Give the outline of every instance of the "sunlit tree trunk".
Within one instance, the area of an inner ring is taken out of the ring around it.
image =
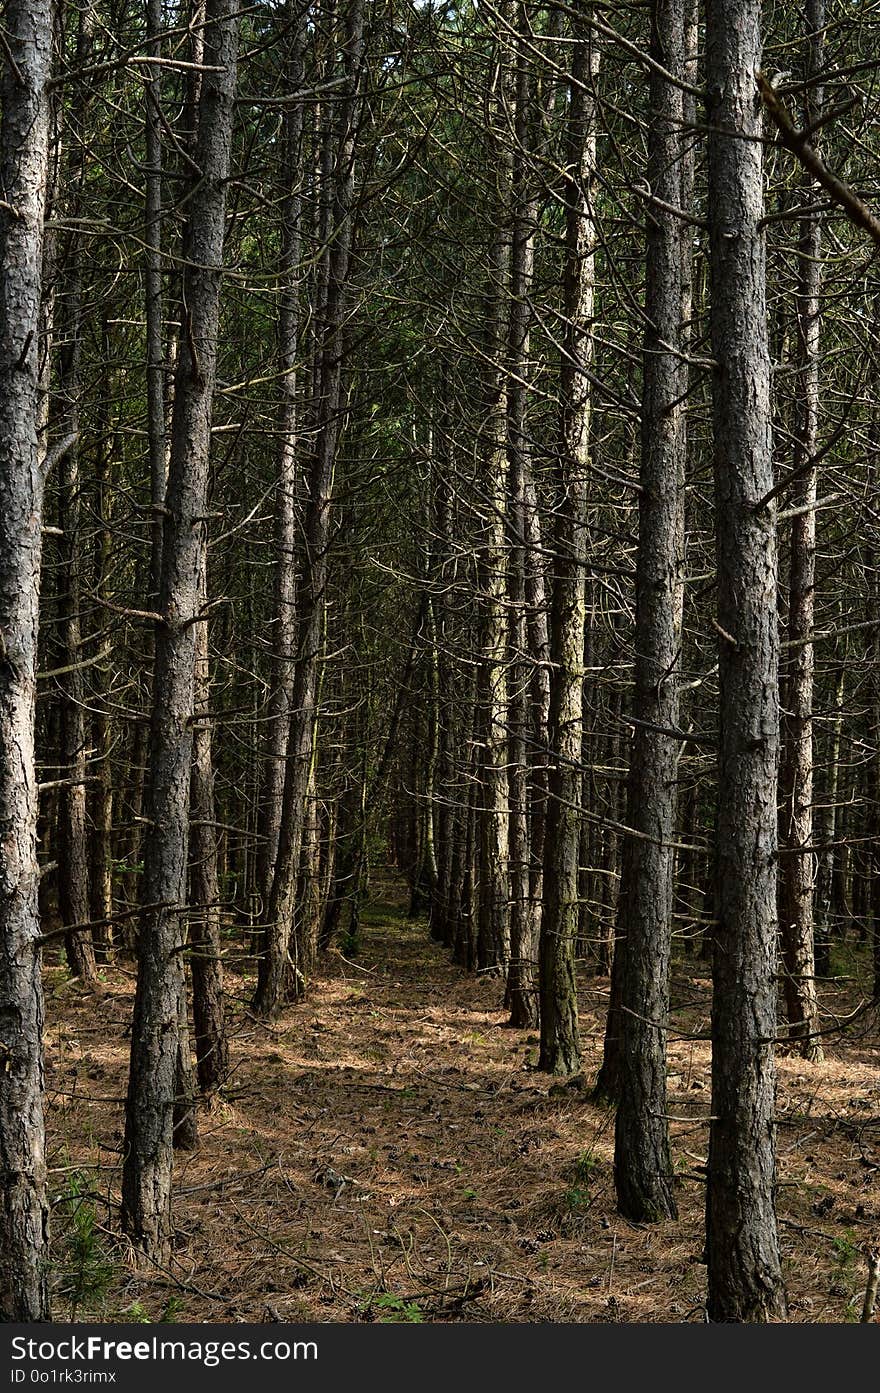
[[[43,225],[47,179],[52,6],[47,0],[7,0],[3,15],[4,57],[0,58],[0,338],[0,752],[0,1165],[0,1320],[10,1323],[49,1319],[47,1248],[48,1223],[43,1108],[43,999],[40,972],[37,841],[37,783],[34,755],[36,668],[44,480],[42,451],[38,437],[39,403],[38,337],[40,321]]]

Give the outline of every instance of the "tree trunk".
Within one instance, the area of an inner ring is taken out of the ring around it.
[[[561,435],[557,502],[553,529],[554,571],[549,635],[551,675],[548,733],[550,760],[544,858],[544,898],[539,955],[539,984],[541,1027],[539,1069],[558,1074],[575,1073],[581,1064],[574,954],[578,923],[579,808],[582,778],[580,769],[587,543],[586,537],[591,389],[586,373],[591,363],[596,235],[591,191],[595,168],[594,94],[592,88],[598,72],[598,52],[588,31],[589,6],[575,23],[567,137],[565,196],[566,200],[565,325],[561,379]]]
[[[680,349],[682,245],[677,217],[653,205],[648,211],[638,556],[636,575],[635,678],[634,710],[641,723],[635,726],[631,745],[626,825],[641,835],[624,836],[616,952],[623,958],[621,1034],[614,1168],[618,1212],[635,1223],[676,1217],[666,1113],[666,1052],[673,901],[673,844],[676,829],[679,741],[661,731],[678,728],[684,552],[684,396],[688,380]],[[672,208],[681,206],[681,90],[654,70],[651,76],[651,122],[648,151],[648,181],[652,195]],[[685,64],[685,21],[683,0],[653,0],[651,55],[675,77],[682,78]]]
[[[301,150],[304,104],[297,102],[285,110],[283,139],[284,165],[282,173],[284,196],[282,211],[281,296],[278,332],[281,397],[279,428],[280,445],[275,505],[275,540],[273,672],[268,711],[268,723],[260,822],[261,837],[259,879],[264,908],[268,906],[276,863],[282,813],[286,756],[293,704],[294,665],[296,657],[297,482],[298,440],[297,358],[299,335],[299,284],[301,249],[302,188]],[[287,70],[288,91],[295,92],[302,86],[303,31],[295,0],[289,8],[295,27]]]
[[[531,710],[531,668],[526,607],[526,488],[529,471],[528,411],[531,308],[530,301],[534,268],[534,236],[538,218],[531,158],[535,112],[527,45],[527,18],[524,5],[519,4],[515,82],[514,150],[512,176],[510,296],[507,387],[507,435],[512,542],[508,571],[510,672],[508,761],[509,779],[510,958],[506,994],[512,1025],[532,1029],[538,1022],[536,970],[538,949],[537,924],[531,893],[528,781],[529,767],[527,747]]]
[[[814,933],[814,905],[815,853],[808,849],[813,843],[813,740],[814,650],[811,636],[814,626],[817,469],[807,467],[818,447],[820,316],[822,230],[821,215],[811,214],[802,219],[798,266],[797,325],[797,362],[794,470],[803,476],[788,496],[791,506],[806,509],[791,522],[788,621],[789,654],[782,787],[782,830],[786,853],[782,858],[782,937],[785,997],[790,1035],[804,1058],[816,1063],[822,1060],[815,974]],[[805,19],[808,28],[806,78],[812,81],[824,66],[825,0],[806,0]],[[822,115],[822,85],[812,85],[805,92],[803,127],[808,128]],[[801,183],[805,205],[814,202],[819,189],[808,176]]]
[[[35,698],[44,467],[38,436],[39,406],[38,336],[40,323],[44,209],[47,180],[52,7],[48,0],[7,0],[4,12],[4,48],[0,86],[0,187],[4,201],[0,209],[0,616],[0,894],[0,1256],[0,1320],[11,1323],[49,1319],[47,1252],[48,1210],[44,1145],[42,1033],[43,1001],[40,971],[37,840],[38,797],[34,753]]]
[[[194,1038],[197,1076],[202,1096],[210,1099],[228,1074],[229,1053],[226,1033],[220,927],[220,888],[218,865],[210,695],[209,631],[207,621],[196,625],[194,697],[193,754],[191,783],[190,882],[191,913],[190,924]],[[206,572],[203,564],[200,588],[202,609],[207,603]]]
[[[138,949],[138,970],[127,1103],[122,1188],[122,1226],[148,1257],[164,1263],[170,1241],[173,1119],[181,1053],[188,1051],[185,1024],[185,983],[183,957],[196,641],[206,540],[205,520],[213,395],[238,42],[238,13],[229,0],[208,0],[204,33],[205,71],[200,91],[196,161],[201,173],[190,197],[182,297],[183,328],[176,372],[168,484],[165,509],[160,599],[163,620],[157,631],[149,768],[148,817]]]
[[[712,1046],[712,1097],[707,1196],[708,1312],[712,1321],[764,1321],[786,1315],[774,1204],[775,1167],[776,899],[777,795],[779,742],[776,524],[774,505],[762,503],[773,485],[763,214],[761,120],[754,82],[761,63],[760,0],[709,0],[706,29],[712,345],[716,366],[713,381],[719,652],[720,747],[717,828],[717,922],[713,963]]]
[[[510,291],[510,243],[509,214],[512,161],[504,135],[493,144],[498,170],[499,223],[493,241],[488,302],[487,355],[489,362],[488,400],[485,421],[485,495],[487,503],[479,570],[483,615],[479,673],[481,741],[480,890],[478,905],[477,966],[481,969],[500,967],[505,970],[510,956],[509,887],[509,843],[507,630],[505,521],[507,509],[506,465],[507,443],[507,308]],[[499,50],[497,86],[505,94],[509,93],[509,66],[503,52]]]

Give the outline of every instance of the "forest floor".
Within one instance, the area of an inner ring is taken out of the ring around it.
[[[579,979],[586,1080],[566,1087],[535,1071],[537,1037],[506,1027],[498,978],[464,974],[395,903],[374,903],[366,910],[362,948],[355,963],[332,953],[323,964],[307,999],[270,1027],[248,1014],[249,981],[229,973],[234,1069],[221,1098],[200,1116],[201,1145],[178,1157],[174,1211],[176,1249],[168,1271],[139,1275],[117,1230],[121,1134],[133,988],[131,963],[106,968],[97,991],[84,991],[59,964],[47,966],[47,1112],[57,1319],[244,1321],[698,1322],[704,1319],[703,1182],[710,1092],[708,1044],[703,1040],[670,1040],[669,1108],[680,1220],[650,1227],[632,1226],[615,1214],[612,1171],[613,1113],[591,1102],[588,1090],[599,1065],[607,981],[584,975]],[[779,1056],[779,1218],[792,1322],[836,1322],[859,1319],[867,1247],[880,1244],[880,1061],[876,1023],[863,1016],[846,1035],[831,1034],[825,1064],[808,1066],[793,1056]],[[679,956],[673,982],[676,1030],[699,1034],[708,1028],[710,988],[706,963]],[[851,979],[826,988],[822,1006],[829,1026],[857,1005],[857,987],[837,957],[837,970]]]

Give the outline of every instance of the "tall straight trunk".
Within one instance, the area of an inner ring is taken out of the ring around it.
[[[76,438],[61,460],[60,507],[62,522],[60,597],[65,672],[61,678],[61,760],[65,782],[59,799],[58,858],[58,895],[61,920],[67,926],[88,924],[90,913],[89,858],[87,823],[87,731],[84,672],[81,665],[82,651],[81,603],[85,557],[82,533],[83,507],[79,449],[83,312],[82,246],[75,231],[64,238],[64,251],[56,271],[59,282],[56,292],[56,320],[59,331],[56,408],[50,413],[61,434]],[[83,144],[73,148],[67,162],[65,184],[58,197],[64,214],[74,222],[82,215],[86,166]],[[96,979],[96,958],[91,928],[69,929],[65,936],[65,953],[71,973],[89,983]],[[93,12],[87,8],[79,14],[75,61],[79,67],[88,63],[92,47]]]
[[[530,164],[535,112],[526,40],[528,21],[524,4],[518,4],[515,86],[514,147],[512,176],[510,290],[507,398],[508,456],[512,543],[508,572],[509,636],[511,672],[509,700],[509,788],[510,952],[506,997],[511,1014],[511,1024],[525,1029],[538,1023],[536,970],[538,945],[537,924],[531,893],[531,855],[528,786],[529,766],[527,744],[531,711],[531,664],[528,640],[526,573],[528,565],[526,527],[526,490],[530,469],[527,413],[531,316],[530,301],[534,268],[534,238],[537,221],[537,207]]]
[[[109,664],[101,662],[95,671],[92,725],[92,740],[95,752],[96,776],[90,787],[91,846],[90,851],[90,913],[98,957],[105,962],[112,953],[114,827],[113,823],[114,791],[110,758],[112,746],[112,727],[108,707],[111,674]],[[93,508],[97,524],[93,544],[93,590],[99,604],[107,595],[112,547],[110,508],[111,450],[109,405],[106,399],[101,403],[96,425]],[[102,326],[102,344],[105,360],[109,360],[110,337],[106,318]]]
[[[273,666],[272,685],[267,712],[268,721],[260,821],[260,886],[264,907],[268,905],[277,854],[282,811],[286,755],[291,718],[296,650],[297,482],[299,412],[297,389],[297,360],[300,316],[298,276],[300,272],[303,206],[301,156],[304,106],[298,101],[285,110],[283,138],[284,166],[282,172],[284,199],[282,206],[281,297],[278,330],[281,398],[278,429],[279,448],[278,477],[275,502],[275,540]],[[287,69],[287,86],[292,93],[302,86],[304,26],[296,12],[302,7],[294,0],[289,9],[295,27]]]
[[[0,184],[4,201],[0,209],[0,617],[0,1033],[0,1167],[0,1320],[11,1323],[49,1319],[47,1252],[48,1208],[44,1143],[42,1031],[43,1001],[40,971],[37,840],[38,801],[34,741],[44,467],[38,434],[40,406],[38,353],[49,118],[48,83],[50,75],[53,16],[51,0],[7,0],[3,16],[5,57],[0,62]]]
[[[324,900],[322,869],[321,822],[316,773],[314,768],[307,794],[307,812],[304,827],[299,875],[298,902],[298,913],[302,943],[301,955],[306,973],[313,971],[317,960]]]
[[[173,1120],[180,1052],[187,1051],[183,956],[196,642],[206,541],[205,517],[225,226],[226,194],[230,165],[238,43],[238,11],[229,0],[208,0],[204,32],[205,71],[199,99],[196,162],[201,172],[189,203],[182,302],[183,326],[176,375],[162,557],[160,603],[163,619],[157,630],[149,767],[148,816],[138,950],[138,975],[133,1025],[122,1182],[122,1226],[149,1258],[164,1262],[170,1238]]]
[[[815,897],[815,969],[818,976],[829,976],[831,969],[830,948],[834,917],[833,895],[835,871],[840,849],[835,846],[838,832],[838,806],[840,779],[840,761],[845,687],[846,663],[842,662],[834,686],[834,714],[826,747],[824,787],[824,802],[815,823],[817,840],[821,849],[818,854]]]
[[[497,233],[493,259],[494,326],[490,391],[492,395],[487,426],[486,490],[488,510],[480,570],[483,608],[479,682],[480,686],[481,794],[479,846],[480,864],[480,892],[478,904],[477,967],[506,967],[510,954],[508,845],[509,799],[507,764],[507,641],[505,516],[506,512],[506,381],[502,363],[505,356],[504,313],[508,287],[509,235],[506,230]]]
[[[657,205],[648,208],[638,555],[636,571],[635,679],[634,708],[638,720],[631,743],[626,823],[639,837],[624,834],[616,951],[623,964],[619,1098],[616,1121],[614,1169],[618,1211],[634,1223],[676,1217],[666,1104],[666,1029],[669,993],[679,741],[664,732],[678,727],[684,548],[684,394],[688,379],[680,348],[682,248],[678,218]],[[680,207],[682,91],[655,70],[651,76],[648,181],[652,195],[671,208]],[[651,55],[675,77],[683,77],[686,56],[684,0],[653,0]]]
[[[492,109],[491,156],[497,173],[493,193],[497,209],[497,223],[492,244],[487,302],[486,351],[488,362],[483,458],[486,479],[482,486],[486,506],[480,561],[480,589],[483,615],[479,672],[481,733],[480,893],[478,903],[477,968],[506,967],[510,957],[508,727],[506,552],[507,487],[509,306],[511,294],[511,240],[510,213],[512,200],[513,156],[508,126],[513,94],[512,72],[505,38],[496,44],[491,70]],[[510,5],[504,3],[501,20],[507,20]]]
[[[871,922],[872,993],[874,1002],[880,1002],[880,629],[874,628],[869,649],[868,756],[864,774],[865,821],[863,829],[868,838],[858,857],[859,870],[863,872],[860,924],[860,942],[865,940],[869,914]],[[874,614],[877,615],[880,601],[880,579],[877,568],[878,560],[877,534],[873,520],[868,525],[868,535],[861,549],[864,573],[869,579]],[[880,445],[880,410],[875,410],[871,431],[871,442],[874,452],[868,469],[867,496],[875,496],[877,485],[876,453]],[[880,296],[874,313],[880,321]]]
[[[207,621],[196,625],[194,696],[193,755],[191,782],[190,895],[193,908],[190,919],[192,998],[195,1056],[199,1087],[203,1096],[210,1099],[228,1073],[229,1050],[226,1032],[220,926],[220,900],[210,698],[209,632]],[[201,608],[207,604],[207,579],[204,563],[200,580]]]
[[[550,695],[548,613],[540,514],[533,473],[528,467],[528,457],[523,457],[524,470],[522,511],[524,535],[524,596],[526,608],[526,629],[531,670],[529,701],[529,747],[528,830],[530,861],[529,874],[529,912],[532,921],[530,935],[538,954],[543,910],[543,865],[546,825],[548,774],[548,730]]]
[[[454,668],[450,653],[451,619],[447,597],[441,593],[435,602],[435,659],[438,685],[437,710],[439,746],[437,768],[437,878],[430,910],[430,935],[437,941],[448,943],[451,929],[450,909],[454,871],[454,845],[458,819],[454,802],[458,789],[456,777],[457,729],[457,702],[452,698]],[[434,566],[435,580],[441,588],[446,580],[452,553],[452,510],[447,488],[449,457],[447,403],[449,390],[445,369],[441,365],[438,398],[439,413],[432,432],[432,523],[436,536]]]
[[[761,127],[755,84],[761,61],[760,0],[709,0],[706,27],[711,298],[718,603],[720,735],[717,830],[717,919],[713,960],[712,1095],[707,1191],[708,1313],[713,1321],[763,1321],[786,1315],[774,1203],[775,1170],[776,896],[777,802],[779,739],[776,519],[774,505],[762,502],[773,486],[769,357],[766,302]]]
[[[160,67],[150,67],[144,89],[145,111],[145,149],[146,159],[144,220],[147,430],[151,505],[151,550],[150,597],[157,604],[160,590],[163,524],[166,484],[165,361],[163,330],[163,287],[162,254],[163,222],[162,217],[163,163]],[[147,50],[151,56],[160,57],[163,22],[163,0],[146,0]]]
[[[263,1016],[276,1016],[288,995],[301,996],[305,983],[298,961],[293,919],[308,787],[312,769],[323,632],[334,471],[343,412],[344,354],[355,206],[355,158],[361,105],[360,94],[364,45],[364,10],[362,0],[347,6],[343,56],[346,85],[339,109],[333,175],[332,238],[325,240],[326,296],[322,307],[316,349],[315,446],[307,483],[308,493],[304,527],[304,559],[300,601],[298,635],[277,856],[258,961],[258,978],[252,1006]]]
[[[791,521],[788,622],[788,636],[791,647],[787,675],[784,759],[782,769],[782,831],[786,854],[782,857],[782,939],[785,994],[789,1031],[803,1057],[816,1063],[822,1059],[815,974],[814,929],[814,869],[813,834],[813,742],[814,650],[811,637],[814,625],[817,469],[807,467],[818,446],[822,216],[814,213],[802,218],[798,262],[797,320],[797,360],[794,468],[802,477],[788,497],[792,506],[804,510]],[[805,77],[813,81],[824,65],[825,0],[806,0],[805,19],[808,30]],[[820,83],[807,88],[802,121],[807,129],[822,115],[823,89]],[[804,204],[813,203],[818,190],[808,176],[802,181]]]
[[[880,632],[874,631],[871,656],[871,697],[870,716],[871,728],[870,741],[872,748],[867,782],[869,803],[867,821],[869,836],[867,855],[869,870],[869,898],[871,917],[872,995],[873,1003],[880,1003]],[[876,615],[880,604],[880,587],[875,560],[872,572],[873,608]]]
[[[550,758],[544,857],[544,898],[539,955],[539,985],[541,1028],[539,1068],[557,1074],[575,1073],[581,1063],[574,953],[578,924],[579,809],[582,784],[580,763],[583,710],[582,677],[586,590],[588,474],[591,390],[587,375],[592,358],[596,237],[592,193],[595,164],[595,99],[592,87],[598,72],[598,52],[588,31],[589,5],[576,18],[569,99],[565,184],[566,204],[564,307],[566,317],[561,378],[561,434],[553,540],[553,584],[549,634],[551,675],[548,735]]]
[[[58,893],[60,917],[68,930],[65,936],[65,954],[71,974],[91,983],[96,979],[95,951],[91,928],[82,927],[89,923],[90,892],[87,823],[87,734],[84,673],[81,664],[82,652],[81,601],[84,559],[82,541],[82,507],[79,450],[75,444],[66,452],[62,465],[63,518],[61,600],[65,665],[68,669],[61,679],[61,760],[65,782],[58,803]],[[78,373],[80,323],[78,309],[63,330],[72,337],[63,347],[59,389],[71,397],[69,409],[63,412],[63,431],[79,434]],[[81,296],[78,285],[74,292],[77,302]]]

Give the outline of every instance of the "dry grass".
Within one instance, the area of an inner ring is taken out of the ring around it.
[[[122,967],[108,968],[99,994],[86,993],[58,966],[47,967],[47,1121],[54,1196],[84,1184],[98,1221],[91,1243],[102,1276],[76,1309],[79,1318],[175,1319],[207,1322],[403,1320],[701,1322],[705,1290],[702,1238],[709,1058],[705,1041],[671,1041],[669,1107],[681,1218],[676,1224],[634,1228],[615,1215],[612,1175],[613,1119],[581,1090],[560,1087],[533,1071],[536,1039],[506,1027],[498,979],[464,976],[395,906],[379,905],[369,913],[363,953],[356,966],[331,955],[308,999],[270,1028],[247,1013],[249,982],[231,975],[234,1070],[222,1097],[201,1119],[201,1148],[178,1158],[174,1212],[177,1245],[171,1268],[147,1278],[136,1272],[116,1231],[123,1104],[133,977]],[[880,1080],[876,1034],[866,1018],[846,1036],[831,1036],[826,1064],[811,1068],[793,1056],[779,1059],[780,1227],[793,1322],[857,1320],[866,1267],[860,1249],[879,1240]],[[707,1026],[709,990],[705,966],[686,957],[675,964],[676,1028],[696,1034]],[[606,984],[584,976],[581,997],[587,1078],[598,1068]],[[59,1262],[70,1247],[71,1201],[58,1201],[55,1246]],[[828,1020],[852,1008],[857,995],[851,982],[826,993]],[[70,1298],[58,1296],[56,1315],[65,1319]]]

